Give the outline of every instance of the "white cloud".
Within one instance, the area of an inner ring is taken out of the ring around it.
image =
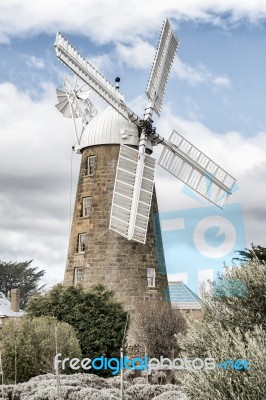
[[[266,3],[262,0],[245,1],[239,0],[233,0],[229,2],[222,0],[188,0],[184,2],[176,2],[176,0],[167,0],[160,2],[153,0],[146,3],[137,3],[133,0],[128,0],[127,2],[102,0],[90,0],[86,1],[80,0],[59,0],[55,2],[51,0],[43,2],[32,0],[11,0],[0,3],[0,41],[5,42],[14,35],[25,36],[31,34],[48,33],[52,34],[58,29],[87,35],[100,42],[107,42],[112,39],[122,41],[132,39],[139,35],[149,36],[152,32],[157,31],[166,15],[177,21],[184,20],[194,20],[222,25],[226,23],[222,15],[227,12],[227,23],[236,23],[244,19],[254,24],[266,16]]]
[[[127,102],[127,104],[131,110],[132,110],[141,118],[147,105],[147,99],[146,95],[142,94],[133,99],[129,102]]]
[[[195,85],[203,83],[209,83],[215,85],[215,86],[228,87],[231,85],[230,79],[225,75],[217,75],[209,71],[207,67],[201,64],[195,68],[192,67],[187,64],[182,62],[177,56],[173,65],[173,70],[176,75],[179,79],[187,81],[190,85]]]
[[[218,86],[220,86],[229,87],[231,84],[231,82],[229,78],[225,75],[220,75],[222,76],[213,77],[213,83]]]
[[[47,156],[43,150],[55,149],[47,155],[51,160],[51,168],[55,168],[61,172],[65,169],[57,161],[57,157],[63,157],[62,149],[65,149],[69,139],[62,133],[62,127],[65,123],[60,120],[60,115],[54,106],[57,101],[53,85],[43,85],[44,93],[37,101],[33,101],[29,94],[18,90],[12,83],[5,83],[0,85],[0,128],[4,135],[1,148],[1,159],[5,161],[1,167],[1,172],[8,172],[12,171],[19,174],[21,170],[21,165],[13,160],[17,159],[27,161],[25,165],[28,175],[33,175],[44,172],[47,165]],[[6,149],[13,149],[7,158],[6,153]],[[70,125],[66,123],[67,131],[72,133]],[[35,163],[35,156],[38,152],[38,164]],[[58,132],[55,136],[49,132]]]
[[[44,69],[45,66],[44,61],[43,59],[33,56],[35,55],[27,56],[29,55],[24,55],[24,57],[28,66],[38,69]]]
[[[120,43],[116,45],[116,51],[119,58],[124,63],[132,68],[137,68],[144,69],[151,68],[152,62],[154,58],[155,52],[155,48],[148,43],[141,40],[137,40],[132,46],[127,46]]]
[[[100,71],[109,70],[107,69],[111,68],[113,61],[111,56],[107,54],[102,54],[100,55],[87,57],[87,59],[93,67]]]
[[[201,114],[199,105],[189,96],[185,96],[184,101],[185,104],[187,109],[187,115],[188,119],[194,120],[197,119],[201,119],[202,115]]]
[[[50,284],[58,280],[59,275],[63,280],[64,265],[66,256],[70,215],[69,209],[70,195],[70,167],[71,149],[74,139],[71,124],[61,116],[54,106],[56,99],[54,88],[47,84],[43,84],[45,91],[41,98],[33,101],[30,96],[19,90],[11,83],[0,84],[0,129],[1,133],[0,164],[1,175],[0,216],[1,221],[0,234],[0,247],[1,259],[5,261],[17,261],[34,259],[34,265],[47,271],[46,279]],[[79,160],[79,156],[74,156],[74,187]]]
[[[229,87],[231,83],[230,79],[224,74],[218,75],[210,71],[206,66],[201,64],[196,67],[193,67],[181,61],[179,57],[176,56],[173,64],[173,73],[181,80],[183,80],[194,86],[199,84],[208,83],[216,87]],[[146,41],[138,39],[131,45],[127,45],[119,43],[116,46],[116,60],[125,64],[131,68],[142,69],[151,69],[156,49]]]

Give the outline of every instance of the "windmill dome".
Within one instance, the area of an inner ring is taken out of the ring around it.
[[[105,110],[96,115],[88,124],[85,128],[82,137],[80,141],[80,148],[81,150],[87,147],[96,145],[107,144],[119,144],[138,145],[139,137],[138,129],[136,125],[129,121],[128,121],[122,116],[112,107],[107,107]]]

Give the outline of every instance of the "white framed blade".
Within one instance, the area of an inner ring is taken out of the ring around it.
[[[129,240],[133,240],[141,243],[145,243],[149,219],[150,210],[153,192],[156,159],[148,155],[145,155],[143,172],[140,187],[138,199],[136,200],[134,195],[136,187],[136,177],[139,154],[138,150],[121,144],[117,168],[111,211],[110,223],[109,228],[115,231]],[[131,225],[133,209],[136,209],[136,214],[133,220],[133,225]]]
[[[64,117],[69,118],[71,118],[73,115],[73,118],[77,118],[78,116],[78,115],[69,102],[69,99],[65,91],[64,91],[60,89],[56,89],[57,97],[59,101],[59,103],[54,106],[62,113]],[[71,108],[71,106],[72,107],[72,111]]]
[[[185,138],[175,131],[173,131],[168,142],[163,143],[165,146],[158,163],[162,167],[179,179],[195,191],[216,205],[222,207],[229,194],[231,194],[235,179],[203,153],[189,142]]]
[[[148,226],[151,205],[153,193],[154,180],[155,176],[156,159],[146,154],[145,155],[143,173],[140,186],[139,197],[137,202],[135,222],[132,229],[133,233],[131,239],[144,244],[146,241],[146,237]]]
[[[124,117],[128,120],[128,113],[123,102],[123,98],[121,93],[109,82],[83,57],[79,53],[60,32],[57,32],[54,46],[55,46],[57,57],[69,68],[81,79],[87,84],[106,101],[114,108]]]
[[[170,72],[176,50],[179,44],[179,42],[172,29],[168,19],[166,19],[163,26],[159,41],[153,65],[149,79],[146,91],[149,101],[154,104],[154,110],[159,117],[160,114],[166,85]]]

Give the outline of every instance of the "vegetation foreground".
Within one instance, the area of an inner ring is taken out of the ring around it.
[[[61,391],[63,400],[121,400],[119,385],[119,377],[105,379],[93,374],[77,374],[73,375],[60,375],[60,381]],[[187,400],[187,398],[178,385],[168,384],[164,385],[154,384],[149,384],[145,383],[145,378],[138,377],[131,380],[127,378],[124,383],[124,389],[123,400]],[[17,400],[57,400],[57,383],[54,375],[50,374],[31,378],[28,383],[21,383],[15,386],[4,386],[4,400],[12,399]]]
[[[181,314],[173,316],[170,308],[151,306],[150,310],[144,307],[136,313],[136,321],[131,321],[138,331],[138,343],[149,358],[156,356],[199,359],[212,358],[218,364],[230,360],[247,360],[251,368],[238,370],[217,367],[211,370],[197,369],[177,370],[170,377],[162,370],[156,371],[148,378],[145,372],[125,371],[124,392],[123,400],[212,400],[266,400],[265,378],[266,374],[266,267],[264,259],[248,257],[239,267],[227,268],[224,274],[217,279],[210,293],[205,296],[203,303],[203,318],[199,321],[184,320]],[[57,350],[63,355],[72,355],[77,357],[106,355],[108,357],[118,357],[127,317],[121,305],[115,302],[112,294],[101,287],[94,288],[89,294],[80,288],[66,288],[57,286],[46,295],[32,298],[28,306],[28,316],[23,318],[20,324],[11,324],[2,329],[0,344],[4,385],[1,386],[3,400],[113,400],[120,399],[120,376],[112,377],[78,373],[73,375],[71,370],[63,372],[71,375],[60,375],[60,382],[56,379],[51,361],[55,351],[55,336]],[[60,388],[61,395],[57,396]]]

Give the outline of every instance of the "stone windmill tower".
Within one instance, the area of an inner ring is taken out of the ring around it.
[[[152,112],[160,114],[165,88],[178,43],[167,19],[164,23],[147,88],[148,104],[142,120],[127,107],[119,90],[110,83],[83,58],[61,34],[57,33],[55,45],[58,58],[73,71],[82,83],[72,85],[65,79],[65,91],[57,90],[59,102],[57,107],[66,117],[82,117],[83,127],[81,134],[76,134],[75,151],[82,154],[81,164],[64,281],[66,285],[80,284],[87,288],[96,284],[103,284],[114,291],[118,299],[124,302],[129,309],[134,309],[139,302],[162,299],[167,296],[168,286],[154,182],[156,159],[151,156],[153,146],[161,143],[164,147],[159,164],[209,200],[220,206],[231,191],[234,179],[174,130],[168,142],[159,136],[152,124]],[[109,105],[107,109],[95,116],[95,110],[86,95],[87,85],[105,99]]]

